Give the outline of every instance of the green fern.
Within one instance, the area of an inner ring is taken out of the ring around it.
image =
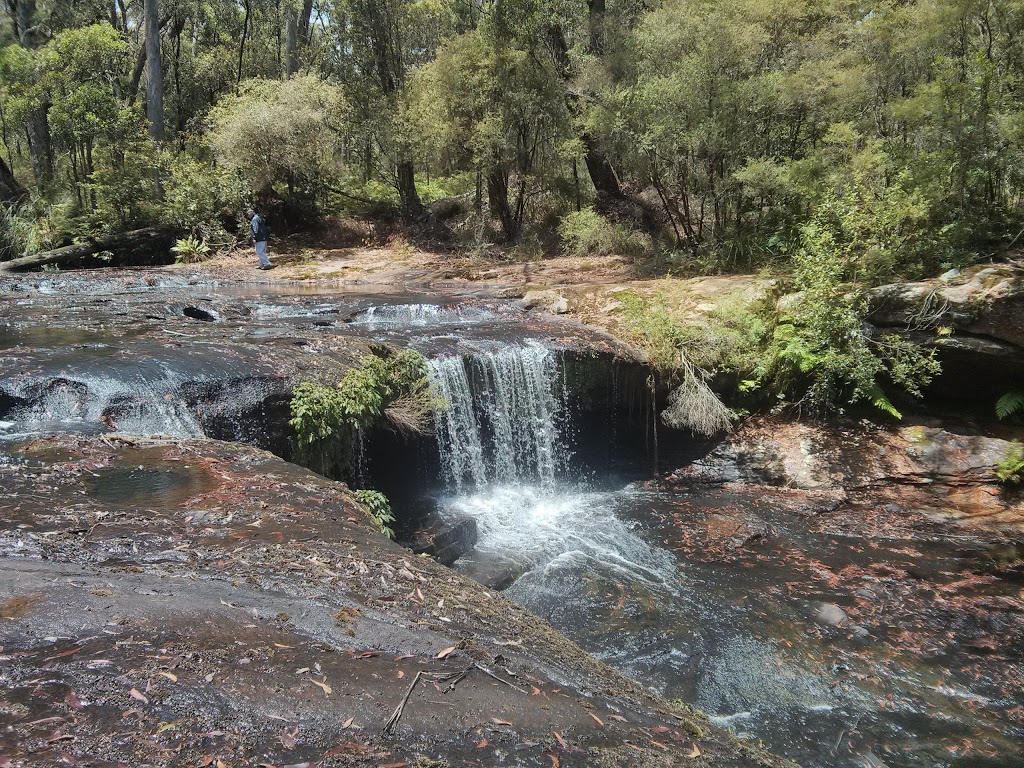
[[[1012,389],[997,400],[995,408],[997,416],[1001,421],[1021,413],[1024,412],[1024,390],[1018,389]]]
[[[875,385],[866,393],[875,407],[897,420],[902,420],[902,414],[891,402],[879,386]]]
[[[1024,444],[1018,441],[1013,441],[1008,445],[1004,458],[996,463],[994,473],[998,480],[1003,483],[1019,484],[1024,478]]]

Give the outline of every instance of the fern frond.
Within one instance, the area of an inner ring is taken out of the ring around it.
[[[997,416],[1000,420],[1004,420],[1024,411],[1024,390],[1015,389],[1008,392],[998,399],[995,407]]]
[[[902,420],[902,413],[895,408],[882,389],[875,384],[867,393],[873,405],[880,410],[898,420]]]

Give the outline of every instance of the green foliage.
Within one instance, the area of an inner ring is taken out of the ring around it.
[[[626,333],[643,351],[649,363],[664,373],[676,370],[680,364],[680,354],[688,339],[685,327],[677,317],[664,293],[656,293],[650,298],[630,291],[619,294],[617,299],[623,304],[622,319]]]
[[[239,173],[211,162],[205,162],[188,153],[182,153],[170,159],[164,184],[164,217],[187,229],[203,228],[216,230],[220,228],[218,220],[222,212],[243,210],[250,192],[248,185]]]
[[[210,252],[210,247],[202,240],[190,235],[186,238],[177,240],[175,245],[170,249],[175,255],[175,263],[184,264],[193,263],[201,261],[207,258]]]
[[[997,417],[1001,420],[1009,419],[1024,413],[1024,390],[1014,389],[1008,392],[999,398],[995,406]]]
[[[403,350],[394,354],[365,356],[358,367],[349,369],[335,386],[303,381],[293,392],[290,423],[296,433],[299,459],[304,464],[318,468],[325,475],[345,477],[351,473],[354,456],[363,433],[381,425],[386,418],[392,425],[401,424],[406,425],[415,418],[421,419],[414,426],[420,426],[433,405],[423,356],[411,350]]]
[[[370,490],[356,490],[354,495],[367,514],[388,538],[394,538],[394,531],[390,526],[396,521],[389,501],[385,494]]]
[[[995,465],[994,472],[997,479],[1004,484],[1020,484],[1024,479],[1024,444],[1018,441],[1012,441],[1007,447],[1004,457]]]
[[[644,233],[621,224],[611,222],[589,207],[576,212],[571,212],[562,218],[558,228],[558,233],[566,253],[577,256],[593,255],[597,256],[618,255],[636,258],[650,254],[653,244],[649,236]]]
[[[781,311],[769,345],[764,354],[758,378],[769,383],[777,393],[795,398],[798,406],[816,417],[843,410],[845,405],[865,401],[894,418],[902,417],[884,392],[881,383],[885,377],[912,395],[920,397],[922,390],[940,370],[933,351],[925,352],[891,334],[876,342],[864,332],[866,308],[860,288],[843,281],[853,266],[848,258],[849,244],[838,246],[832,229],[813,221],[803,226],[801,247],[794,257],[794,281],[799,291]]]
[[[243,83],[238,94],[223,99],[210,111],[208,141],[219,163],[230,169],[237,169],[256,192],[278,187],[291,193],[300,191],[317,198],[342,170],[338,159],[344,155],[339,129],[347,105],[339,88],[313,75],[303,75],[287,80],[253,80]]]

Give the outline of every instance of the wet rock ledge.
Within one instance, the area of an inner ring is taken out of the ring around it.
[[[259,450],[228,443],[68,436],[20,443],[0,459],[0,483],[6,503],[0,538],[0,766],[451,766],[504,764],[522,766],[773,766],[786,764],[709,726],[690,709],[654,697],[583,652],[539,619],[483,587],[384,539],[351,500],[347,489]],[[385,726],[399,708],[402,714],[391,730]]]

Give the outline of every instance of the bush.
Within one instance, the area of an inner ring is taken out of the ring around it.
[[[241,173],[256,193],[277,186],[285,187],[289,194],[304,193],[315,198],[337,178],[343,175],[338,159],[345,154],[339,127],[343,122],[345,103],[340,89],[312,75],[304,75],[285,80],[251,80],[243,83],[239,94],[225,98],[209,113],[209,143],[220,163]]]
[[[0,204],[0,261],[7,261],[36,253],[47,248],[45,232],[38,221],[33,218],[29,207],[5,206]]]
[[[388,538],[394,538],[394,531],[390,526],[395,520],[389,500],[383,493],[370,490],[356,490],[355,497],[368,515]]]
[[[798,406],[815,417],[842,411],[846,404],[868,401],[880,410],[896,418],[902,417],[882,389],[880,382],[883,375],[912,395],[920,397],[922,389],[941,371],[933,350],[927,352],[892,335],[873,341],[865,332],[864,319],[866,308],[862,290],[844,282],[847,265],[831,231],[812,221],[803,227],[801,245],[794,258],[794,277],[799,293],[781,313],[757,373],[757,381],[768,382],[779,393],[794,397]]]
[[[654,247],[651,238],[644,233],[620,224],[613,224],[599,214],[593,208],[589,207],[562,217],[558,230],[565,253],[576,256],[595,255],[603,256],[620,255],[636,258],[650,253]]]
[[[435,401],[426,376],[425,359],[411,349],[388,355],[368,355],[362,361],[360,367],[349,369],[335,386],[303,381],[295,390],[291,402],[291,424],[297,435],[299,461],[329,476],[347,477],[351,475],[356,449],[363,433],[385,422],[398,431],[421,432],[428,430]]]
[[[180,154],[170,161],[165,182],[164,217],[183,228],[193,230],[202,228],[216,231],[222,229],[220,222],[221,215],[224,210],[239,212],[244,209],[249,192],[247,185],[238,172],[203,162],[187,154]]]

